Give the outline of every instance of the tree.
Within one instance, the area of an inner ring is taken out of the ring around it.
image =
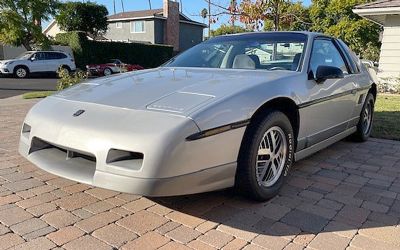
[[[56,16],[56,20],[61,29],[65,31],[80,31],[84,32],[89,35],[97,36],[106,32],[108,27],[107,18],[108,12],[107,8],[103,5],[99,5],[95,3],[89,2],[67,2],[62,4],[59,15]]]
[[[246,32],[250,31],[240,26],[222,25],[217,29],[211,32],[212,36],[217,36],[229,34],[233,34]]]
[[[246,24],[246,26],[255,30],[259,30],[264,27],[264,30],[273,30],[277,31],[282,29],[297,30],[302,30],[309,26],[307,9],[300,3],[294,3],[289,0],[242,0],[238,10],[237,16],[239,16],[240,21]]]
[[[351,49],[365,59],[376,60],[380,46],[379,35],[381,28],[377,25],[367,20],[360,17],[352,12],[352,9],[357,5],[369,2],[369,0],[314,0],[310,8],[310,18],[313,24],[312,29],[314,31],[325,33],[341,39],[348,44]]]
[[[0,42],[14,46],[23,46],[28,50],[32,50],[32,46],[36,44],[37,45],[48,46],[48,39],[43,34],[41,24],[42,20],[48,21],[50,17],[56,14],[59,4],[57,0],[0,0]]]

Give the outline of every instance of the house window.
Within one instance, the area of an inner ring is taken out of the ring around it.
[[[122,22],[116,22],[116,28],[122,28]]]
[[[133,21],[131,22],[130,23],[130,27],[131,33],[141,33],[145,32],[144,21]]]

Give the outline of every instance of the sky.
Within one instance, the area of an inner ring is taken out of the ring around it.
[[[181,0],[182,4],[182,10],[185,15],[194,20],[200,22],[204,21],[199,14],[203,8],[207,8],[207,0]],[[125,11],[142,10],[149,9],[149,4],[148,0],[123,0],[124,6]],[[114,14],[113,5],[113,0],[92,0],[93,2],[97,2],[98,4],[102,4],[106,6],[110,14]],[[213,25],[213,28],[216,28],[223,24],[228,22],[228,17],[219,16],[219,19],[215,25]],[[151,0],[152,8],[154,9],[158,8],[162,8],[163,0]],[[212,2],[224,6],[228,6],[230,0],[212,0]],[[116,11],[122,13],[121,0],[115,0],[116,4]],[[304,5],[309,5],[312,0],[303,0]],[[216,7],[212,7],[212,13],[216,13],[218,11]]]

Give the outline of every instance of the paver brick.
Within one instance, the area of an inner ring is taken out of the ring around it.
[[[27,212],[21,208],[17,207],[10,207],[12,208],[5,209],[0,211],[0,222],[8,226],[24,221],[28,219],[32,218],[32,215]]]
[[[42,219],[50,225],[56,228],[62,228],[71,225],[80,220],[78,217],[67,211],[63,210],[56,210],[54,211],[49,213],[42,216],[41,219]]]
[[[123,250],[133,249],[148,250],[156,249],[166,244],[170,241],[169,239],[155,232],[150,232],[148,233],[147,233],[142,236],[141,237],[129,242],[123,246],[122,247]]]
[[[290,241],[290,240],[286,238],[277,236],[265,235],[259,235],[254,239],[252,240],[252,244],[255,244],[261,247],[266,248],[273,250],[278,249],[282,249],[291,242]]]
[[[204,222],[205,222],[205,220],[188,214],[177,211],[175,211],[173,212],[168,214],[166,217],[172,220],[187,226],[193,228],[194,228]]]
[[[37,218],[32,218],[11,226],[10,229],[14,232],[20,235],[24,235],[35,231],[46,227],[49,225],[43,221]]]
[[[324,226],[328,224],[329,220],[323,217],[313,214],[309,213],[299,210],[294,210],[290,212],[284,217],[283,217],[281,221],[287,224],[292,225],[299,228],[303,231],[311,232],[316,233],[320,232],[323,228]]]
[[[30,241],[39,237],[45,236],[55,231],[56,230],[55,228],[51,226],[47,226],[47,227],[42,228],[32,232],[24,235],[22,236],[25,240]]]
[[[90,195],[83,193],[76,193],[71,195],[63,197],[56,201],[55,202],[58,206],[66,210],[71,211],[81,208],[85,207],[89,205],[98,201],[98,199]]]
[[[227,234],[217,230],[214,229],[207,232],[207,233],[198,237],[199,240],[216,248],[220,249],[234,239],[231,235]]]
[[[140,235],[142,235],[159,227],[169,221],[165,218],[147,211],[142,210],[142,211],[121,219],[121,220],[117,221],[117,225],[123,226],[127,229],[132,231]]]
[[[190,242],[186,245],[192,249],[199,250],[213,250],[217,249],[199,240],[195,240]]]
[[[195,239],[201,235],[201,233],[193,229],[182,225],[183,226],[178,227],[171,231],[166,234],[166,236],[170,238],[183,244],[186,244],[191,241]]]
[[[38,217],[44,214],[48,213],[57,209],[57,208],[54,204],[50,203],[45,203],[32,207],[29,208],[25,211],[27,211],[37,217]]]
[[[19,249],[40,250],[45,250],[52,249],[56,245],[49,240],[44,237],[40,237],[19,245],[15,246],[14,248],[15,250]]]
[[[246,246],[247,245],[247,241],[240,239],[237,238],[235,239],[234,240],[230,242],[221,249],[225,250],[239,250]]]
[[[93,216],[86,219],[80,221],[75,224],[78,227],[88,233],[89,233],[97,229],[105,226],[121,218],[121,216],[117,214],[110,212],[105,212],[103,213],[97,214]]]
[[[93,250],[110,250],[113,248],[112,247],[101,241],[89,235],[85,235],[85,236],[79,238],[72,241],[68,243],[63,246],[66,250],[74,250],[78,249]]]
[[[123,245],[132,240],[137,238],[138,236],[134,233],[126,229],[115,224],[111,224],[104,227],[100,228],[93,232],[93,236],[101,240],[114,247],[118,248]]]
[[[310,242],[309,246],[310,248],[319,249],[341,250],[346,248],[351,240],[350,238],[343,237],[335,234],[322,232],[324,233],[319,234]]]
[[[10,233],[0,236],[0,249],[6,249],[17,245],[26,242],[18,235],[13,233]]]
[[[49,234],[47,237],[48,238],[52,241],[59,246],[61,246],[67,243],[84,235],[86,233],[85,232],[78,228],[73,226],[68,226],[70,227],[65,227],[55,232]]]

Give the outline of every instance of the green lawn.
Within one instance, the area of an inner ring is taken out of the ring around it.
[[[391,139],[396,140],[400,140],[400,95],[391,95],[379,94],[375,106],[375,113],[373,129],[372,133],[372,137],[379,138]]]
[[[40,98],[44,98],[48,96],[53,94],[56,91],[38,91],[34,92],[29,92],[22,95],[23,99],[31,99]]]

